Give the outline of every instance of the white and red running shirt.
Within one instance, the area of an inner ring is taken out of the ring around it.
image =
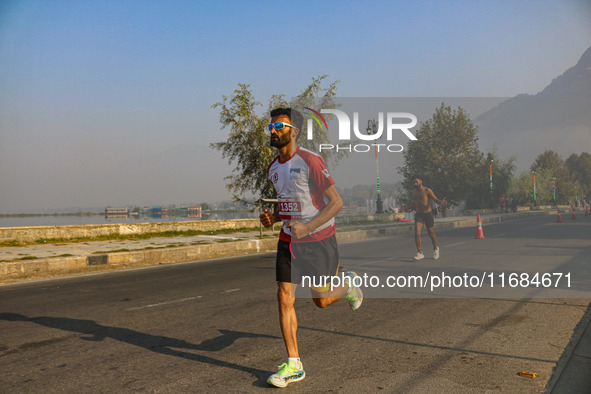
[[[323,194],[335,182],[329,174],[322,157],[299,146],[292,156],[285,161],[281,161],[278,155],[268,167],[267,173],[276,190],[279,207],[279,214],[283,223],[280,235],[281,240],[291,242],[291,233],[288,227],[289,221],[296,221],[307,223],[316,217],[329,201]],[[335,221],[332,217],[330,220],[316,229],[305,237],[297,240],[297,242],[316,242],[330,237],[336,233]]]

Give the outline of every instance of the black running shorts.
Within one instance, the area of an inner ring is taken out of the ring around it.
[[[338,246],[335,235],[317,242],[295,243],[290,243],[285,241],[279,240],[278,244],[276,262],[276,281],[296,284],[300,284],[302,280],[302,276],[332,276],[337,275],[339,266]],[[315,289],[319,291],[326,291],[323,289]]]
[[[434,219],[431,211],[426,213],[415,213],[415,222],[420,222],[424,224],[427,228],[431,228],[434,227]]]

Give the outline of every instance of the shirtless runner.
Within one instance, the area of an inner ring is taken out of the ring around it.
[[[415,241],[418,252],[414,259],[419,260],[423,259],[424,255],[422,251],[421,238],[421,232],[424,224],[432,241],[434,250],[433,259],[439,259],[439,249],[437,245],[437,238],[434,232],[434,220],[429,202],[429,198],[440,205],[446,206],[447,204],[445,197],[441,200],[436,197],[431,189],[423,186],[421,177],[415,175],[411,178],[414,188],[413,193],[413,205],[405,207],[402,210],[415,210]]]

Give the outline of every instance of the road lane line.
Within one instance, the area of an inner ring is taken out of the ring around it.
[[[467,241],[463,241],[463,242],[454,243],[449,245],[445,245],[446,248],[460,245],[467,243],[465,242]]]
[[[194,297],[190,297],[177,300],[175,300],[159,303],[142,306],[138,307],[135,307],[124,309],[128,311],[137,310],[148,308],[165,305],[182,302],[198,299],[202,297],[203,296],[198,296]]]
[[[389,257],[391,258],[387,258],[378,260],[374,260],[359,264],[355,264],[355,268],[361,267],[363,266],[381,263],[389,261],[392,261],[398,259],[395,257]]]

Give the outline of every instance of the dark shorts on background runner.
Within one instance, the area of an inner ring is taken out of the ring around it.
[[[279,240],[278,244],[276,262],[276,281],[297,284],[301,283],[303,276],[333,276],[338,273],[339,263],[338,248],[335,234],[326,239],[317,242],[295,243],[291,243],[291,251],[289,242]]]
[[[415,222],[420,222],[422,223],[428,228],[434,227],[434,220],[432,212],[428,212],[426,213],[415,213]]]

